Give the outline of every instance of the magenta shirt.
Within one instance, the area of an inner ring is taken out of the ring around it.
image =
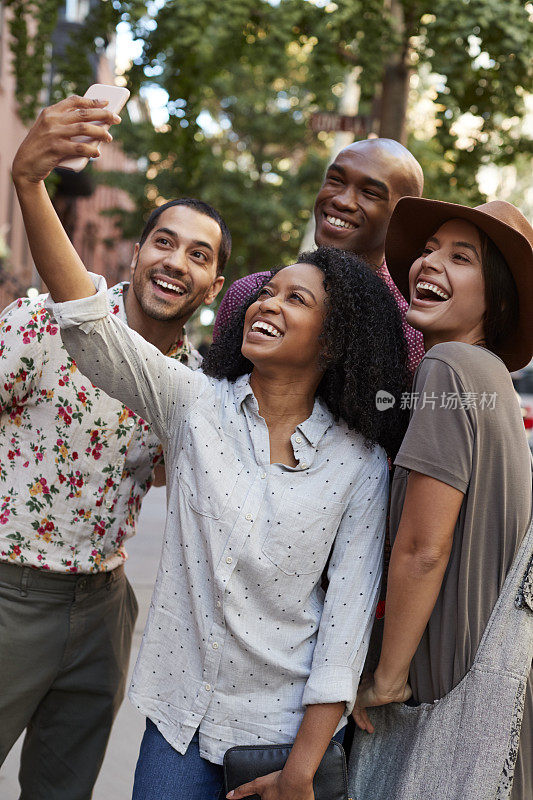
[[[249,275],[239,279],[231,285],[223,298],[218,311],[214,327],[213,338],[216,339],[220,333],[221,329],[225,327],[232,313],[254,292],[269,273],[265,271]],[[408,349],[408,365],[410,372],[414,373],[424,355],[424,347],[422,334],[410,326],[404,319],[409,306],[392,279],[384,261],[377,273],[384,281],[391,291],[400,311]]]

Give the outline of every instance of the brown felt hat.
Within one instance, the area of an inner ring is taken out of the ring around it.
[[[518,290],[519,308],[516,326],[497,352],[511,372],[527,365],[533,356],[533,229],[529,222],[515,206],[505,201],[492,201],[473,208],[456,204],[414,197],[403,197],[398,201],[391,218],[387,233],[385,251],[387,267],[394,283],[409,302],[409,271],[412,264],[419,256],[429,237],[443,224],[452,219],[463,219],[475,225],[487,235],[501,252],[513,276]]]

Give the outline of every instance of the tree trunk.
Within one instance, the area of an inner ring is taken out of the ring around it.
[[[361,71],[359,67],[355,67],[347,72],[345,80],[345,89],[343,95],[340,100],[338,114],[357,115],[359,107],[360,89],[358,82],[359,76]],[[346,132],[336,132],[330,152],[330,163],[334,161],[339,152],[354,141],[354,137],[352,133]],[[314,246],[315,220],[312,213],[308,222],[301,242],[300,249],[302,251],[312,250]]]
[[[396,63],[387,65],[382,87],[381,113],[380,117],[379,136],[396,140],[405,145],[407,137],[406,124],[406,118],[410,71],[403,63]]]
[[[405,144],[407,136],[406,125],[406,117],[411,69],[408,62],[409,48],[409,36],[406,31],[403,4],[398,0],[390,0],[390,11],[395,23],[401,43],[399,52],[393,55],[386,66],[382,85],[380,111],[379,136],[393,139]]]

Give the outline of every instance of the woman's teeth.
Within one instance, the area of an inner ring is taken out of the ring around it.
[[[175,285],[170,284],[160,279],[155,279],[154,282],[159,286],[163,288],[171,290],[180,295],[184,293],[184,290],[179,287]]]
[[[450,296],[445,292],[438,287],[430,283],[426,282],[419,282],[416,284],[416,288],[418,291],[425,290],[431,292],[435,294],[439,297],[445,300],[448,300]]]
[[[329,215],[325,215],[327,220],[332,226],[339,227],[350,229],[354,229],[356,226],[351,223]]]
[[[258,330],[272,336],[278,338],[282,337],[282,333],[272,326],[266,323],[259,321],[252,324],[251,330],[253,331]]]

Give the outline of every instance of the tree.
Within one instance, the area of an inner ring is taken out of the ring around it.
[[[10,42],[16,86],[16,90],[20,119],[27,124],[34,119],[39,97],[42,91],[47,64],[46,54],[58,17],[61,0],[43,0],[39,3],[34,0],[3,0],[3,5],[11,10],[9,21]]]
[[[318,61],[309,57],[318,41],[311,32],[319,25],[324,12],[305,2],[283,2],[277,8],[264,1],[236,0],[221,4],[213,0],[199,0],[194,3],[168,3],[157,14],[157,27],[146,36],[147,19],[140,20],[137,32],[144,41],[143,56],[129,73],[134,89],[142,85],[147,71],[171,97],[169,124],[153,137],[146,131],[151,143],[150,196],[169,197],[186,192],[207,199],[222,211],[231,228],[235,241],[234,273],[253,271],[293,259],[327,158],[327,149],[310,131],[306,123],[311,112],[324,105],[334,111],[336,100],[330,87],[342,80],[344,70],[339,58]],[[133,126],[126,146],[142,133]]]
[[[120,18],[128,21],[144,49],[127,76],[133,91],[154,83],[168,92],[169,122],[156,132],[150,124],[122,125],[121,140],[129,153],[145,159],[145,174],[126,178],[140,211],[179,194],[199,195],[219,208],[229,223],[235,242],[231,277],[294,258],[326,161],[328,136],[316,137],[306,124],[313,110],[335,111],[348,69],[360,70],[361,113],[370,116],[375,133],[407,141],[426,169],[426,195],[470,203],[482,200],[476,180],[477,169],[486,162],[509,163],[517,153],[531,153],[533,143],[520,130],[526,90],[531,86],[533,34],[531,5],[517,0],[432,0],[338,0],[334,3],[305,0],[281,0],[276,6],[265,0],[170,0],[147,14],[145,3],[102,0],[100,5],[114,25]],[[410,101],[427,83],[429,75],[434,75],[431,113],[433,135],[421,135],[406,112]],[[96,35],[93,18],[84,31],[85,45]],[[64,77],[80,81],[79,67],[75,78],[65,66]],[[76,41],[72,51],[83,49]],[[465,134],[465,119],[471,122]]]

